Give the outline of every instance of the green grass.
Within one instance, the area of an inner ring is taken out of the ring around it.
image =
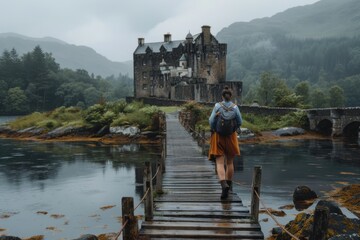
[[[159,108],[162,112],[169,113],[173,113],[182,109],[182,107],[176,106],[160,106]]]

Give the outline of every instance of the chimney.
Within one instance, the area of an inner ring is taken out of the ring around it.
[[[138,44],[139,46],[143,46],[144,44],[144,38],[138,38]]]
[[[202,30],[204,45],[210,45],[211,41],[211,39],[210,26],[206,25],[204,25],[203,27],[202,25]]]
[[[164,42],[171,42],[171,34],[169,33],[165,34],[164,35]]]

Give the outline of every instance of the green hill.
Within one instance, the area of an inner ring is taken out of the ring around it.
[[[322,0],[313,4],[299,7],[292,8],[268,18],[256,19],[249,22],[237,22],[222,30],[216,35],[219,40],[228,44],[227,80],[240,80],[244,82],[244,97],[252,90],[252,97],[247,100],[255,100],[254,92],[259,84],[260,75],[264,72],[271,72],[284,79],[289,87],[293,88],[302,81],[308,81],[312,89],[319,88],[325,91],[333,85],[339,85],[345,90],[346,105],[360,105],[360,101],[349,100],[354,98],[354,84],[350,87],[347,83],[350,77],[353,84],[355,79],[360,79],[360,0]]]
[[[53,53],[51,54],[56,60],[56,62],[60,64],[61,68],[69,68],[74,70],[79,69],[86,69],[89,73],[93,73],[96,75],[100,75],[104,77],[112,75],[116,76],[120,73],[124,75],[127,74],[132,77],[132,65],[127,63],[113,62],[101,55],[91,48],[83,46],[76,46],[51,37],[39,38],[32,38],[13,33],[0,33],[0,48],[1,54],[5,49],[10,50],[15,47],[19,55],[32,51],[38,44],[45,52]]]

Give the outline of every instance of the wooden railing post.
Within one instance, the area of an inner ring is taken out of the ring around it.
[[[165,163],[167,148],[167,146],[166,135],[164,139],[163,138],[162,147],[161,161],[162,165],[162,173],[165,173],[166,165],[165,167]]]
[[[138,223],[137,219],[134,215],[134,205],[133,198],[131,197],[123,197],[122,200],[122,224],[124,225],[127,220],[127,223],[124,228],[123,233],[123,240],[133,240],[137,239],[138,235]]]
[[[206,130],[202,129],[201,134],[201,142],[200,140],[201,144],[202,152],[204,155],[205,147],[205,142],[206,144],[205,135],[205,131]]]
[[[161,194],[163,193],[162,186],[162,173],[163,175],[162,168],[162,160],[160,159],[159,158],[157,166],[158,168],[158,172],[156,176],[156,192],[157,194]],[[163,158],[162,155],[161,158]]]
[[[252,189],[251,208],[251,215],[252,219],[256,222],[258,222],[259,216],[259,204],[260,198],[259,200],[260,194],[261,180],[262,170],[261,166],[255,166],[254,169],[253,174]]]
[[[145,199],[144,203],[145,221],[149,221],[152,220],[153,216],[153,197],[152,178],[152,173],[151,166],[150,162],[145,162],[144,175],[144,193],[145,195],[149,188],[149,191]]]
[[[329,210],[327,207],[319,206],[317,207],[316,207],[314,215],[313,232],[311,236],[310,235],[310,240],[326,240],[328,226],[329,220]]]

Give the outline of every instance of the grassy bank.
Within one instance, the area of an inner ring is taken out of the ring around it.
[[[284,127],[290,127],[288,126],[296,127],[307,128],[307,117],[305,112],[301,111],[297,111],[286,115],[280,116],[264,116],[252,114],[246,114],[242,113],[243,125],[240,127],[247,128],[256,133],[260,133],[262,131],[266,131],[278,129]],[[196,103],[197,102],[189,102],[183,106],[184,109],[191,112],[195,119],[196,125],[196,129],[200,128],[209,131],[210,127],[208,121],[210,115],[213,107],[206,107]],[[240,109],[241,112],[241,106]]]
[[[143,130],[158,130],[157,118],[158,114],[161,111],[159,107],[146,105],[141,102],[126,103],[125,101],[118,101],[116,102],[110,102],[102,104],[96,104],[86,109],[82,109],[75,107],[60,107],[53,110],[54,111],[39,113],[41,112],[35,112],[29,115],[16,119],[8,124],[9,127],[14,130],[19,130],[32,127],[43,128],[49,131],[59,127],[66,127],[70,126],[75,127],[100,128],[103,126],[136,126]]]

